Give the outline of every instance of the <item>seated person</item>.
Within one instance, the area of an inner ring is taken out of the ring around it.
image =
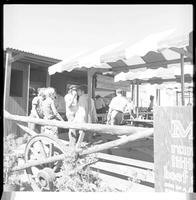
[[[154,101],[154,97],[152,94],[150,97],[150,102],[149,106],[147,110],[149,112],[153,112],[153,109],[155,105]],[[147,114],[146,119],[152,119],[153,117],[153,113],[149,113],[151,114]]]
[[[153,108],[155,104],[154,103],[154,96],[152,94],[150,97],[150,103],[148,109],[149,112],[153,111]]]
[[[95,106],[97,114],[104,113],[105,113],[105,105],[106,107],[104,100],[100,97],[102,96],[98,95],[95,97]]]

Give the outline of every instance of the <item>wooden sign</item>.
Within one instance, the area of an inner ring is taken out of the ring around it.
[[[130,83],[126,81],[124,82],[114,82],[114,78],[112,77],[100,75],[97,75],[96,78],[96,88],[103,89],[115,90],[119,88],[123,89],[125,91],[130,91]]]
[[[186,107],[156,107],[154,112],[154,151],[155,187],[155,191],[160,192],[174,191],[179,192],[185,192],[189,193],[193,192],[193,128],[193,107],[190,106]]]

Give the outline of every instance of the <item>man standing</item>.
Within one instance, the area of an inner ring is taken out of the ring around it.
[[[64,98],[65,102],[66,110],[66,116],[68,120],[69,121],[73,121],[73,120],[75,116],[75,114],[77,110],[77,87],[76,85],[72,85],[70,86],[69,87],[68,92],[65,96]]]
[[[97,122],[97,118],[96,111],[93,99],[88,96],[87,91],[87,87],[84,85],[83,85],[79,87],[78,86],[77,93],[79,97],[78,104],[78,108],[75,115],[73,122],[78,123],[93,123]],[[81,129],[79,132],[79,137],[77,141],[77,135],[78,135],[75,130],[74,132],[72,129],[72,141],[69,142],[73,144],[72,145],[77,143],[77,148],[83,140],[84,136],[84,133]]]
[[[129,101],[122,95],[123,93],[122,89],[117,89],[116,92],[116,97],[114,97],[111,101],[109,105],[109,109],[107,117],[107,124],[114,125],[120,125],[122,123],[123,119],[123,113],[124,113],[126,109],[129,104]]]

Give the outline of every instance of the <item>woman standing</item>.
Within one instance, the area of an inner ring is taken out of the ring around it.
[[[38,88],[38,95],[33,98],[32,103],[32,108],[30,113],[30,117],[36,118],[40,118],[43,119],[42,103],[45,98],[45,93],[44,95],[45,88]],[[33,130],[36,131],[40,132],[40,125],[37,125],[33,123],[28,123],[28,127]]]
[[[46,88],[45,93],[45,99],[42,103],[43,117],[43,119],[50,120],[57,120],[64,121],[63,119],[58,112],[55,105],[55,101],[56,93],[54,88]],[[58,127],[54,126],[43,126],[42,129],[42,133],[50,134],[55,136],[58,137]]]

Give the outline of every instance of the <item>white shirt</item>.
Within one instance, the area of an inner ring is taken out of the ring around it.
[[[126,108],[129,103],[127,99],[123,96],[117,96],[113,98],[110,103],[109,107],[112,109],[120,111],[124,113]]]
[[[72,106],[68,106],[71,102],[73,98],[72,94],[71,93],[67,93],[69,94],[66,94],[64,98],[66,107],[66,115],[73,114],[75,114],[77,110],[77,97],[74,98],[76,99],[74,99],[72,104],[70,105]]]

